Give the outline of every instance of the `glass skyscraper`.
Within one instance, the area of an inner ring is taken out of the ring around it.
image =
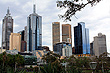
[[[39,46],[42,46],[42,17],[37,14],[36,11],[36,7],[34,3],[33,9],[33,13],[28,16],[27,19],[27,52],[37,50]]]
[[[2,49],[10,50],[9,49],[9,41],[11,33],[13,33],[13,19],[10,13],[9,7],[7,10],[7,13],[3,20],[2,29]]]
[[[79,24],[78,22],[78,26],[74,27],[74,38],[75,52],[77,54],[90,54],[90,49],[89,36],[89,29],[85,28],[85,23],[84,22],[80,22]]]

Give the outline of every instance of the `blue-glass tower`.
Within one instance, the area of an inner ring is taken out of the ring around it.
[[[33,13],[28,16],[27,19],[27,52],[37,50],[39,46],[42,46],[42,17],[37,14],[36,11],[36,7],[34,3],[33,8]]]
[[[80,22],[79,24],[78,22],[78,26],[74,27],[74,38],[75,52],[77,54],[90,54],[90,49],[89,36],[89,29],[85,28],[85,23],[84,22]]]

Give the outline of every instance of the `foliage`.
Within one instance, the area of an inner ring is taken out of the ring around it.
[[[47,61],[45,62],[50,63],[55,62],[55,61],[60,59],[60,55],[56,54],[52,52],[50,52],[48,53],[42,57],[42,60]]]
[[[68,21],[67,20],[71,21],[71,17],[76,14],[77,11],[82,11],[80,10],[90,4],[92,6],[94,6],[102,0],[65,0],[61,1],[61,0],[60,1],[58,0],[57,3],[57,7],[62,8],[67,8],[67,10],[64,15],[59,15],[60,18],[64,18],[64,21]]]
[[[15,64],[17,64],[17,66],[23,65],[24,63],[24,58],[22,56],[18,54],[14,55],[8,54],[6,52],[2,52],[4,53],[0,54],[0,73],[13,73],[14,71]]]

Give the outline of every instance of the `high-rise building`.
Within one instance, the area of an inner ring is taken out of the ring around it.
[[[107,52],[106,41],[106,35],[101,34],[103,33],[98,33],[98,36],[94,37],[93,45],[93,49],[95,56],[99,56],[98,57],[105,52]]]
[[[69,24],[63,24],[62,27],[62,42],[67,42],[71,44],[72,47],[72,39],[71,35],[72,37],[71,32],[71,25]]]
[[[52,37],[53,45],[59,42],[60,42],[60,22],[53,22],[52,25]]]
[[[25,30],[23,30],[17,33],[20,33],[21,37],[21,52],[23,52],[27,51],[27,42],[25,41],[27,36],[25,36]]]
[[[10,38],[10,46],[9,50],[11,50],[15,49],[19,51],[20,53],[21,51],[21,35],[18,33],[11,33]]]
[[[28,16],[27,19],[27,52],[32,51],[38,50],[36,49],[40,46],[42,46],[42,17],[37,14],[36,11],[36,7],[34,3],[33,9],[33,13]]]
[[[9,44],[10,34],[13,33],[13,20],[9,10],[9,7],[7,10],[7,13],[3,20],[2,29],[2,49],[10,50],[9,49]]]
[[[90,49],[89,36],[89,29],[85,28],[85,23],[84,22],[80,22],[79,24],[78,22],[78,26],[75,26],[74,29],[74,40],[75,50],[75,54],[90,54]]]

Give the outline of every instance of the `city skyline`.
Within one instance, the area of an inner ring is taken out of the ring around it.
[[[110,38],[109,40],[110,34],[109,32],[106,32],[110,30],[110,28],[108,28],[110,21],[110,7],[109,3],[110,1],[105,1],[107,0],[102,1],[98,4],[96,6],[92,7],[88,5],[86,8],[82,9],[82,11],[76,13],[76,15],[78,19],[76,19],[73,15],[72,20],[72,22],[64,22],[58,18],[58,14],[61,14],[62,13],[61,9],[57,8],[56,2],[55,0],[51,0],[45,1],[41,0],[36,2],[37,8],[37,13],[42,16],[43,20],[42,22],[43,26],[42,28],[43,34],[42,32],[43,36],[43,42],[42,40],[43,45],[45,45],[49,46],[52,51],[52,22],[61,22],[61,25],[67,23],[71,24],[72,26],[72,28],[77,25],[78,22],[85,22],[86,24],[86,26],[90,31],[89,30],[90,34],[90,44],[93,40],[93,37],[96,36],[97,36],[97,34],[101,32],[101,33],[105,34],[107,38],[106,37],[107,43],[107,51],[110,52],[110,48],[109,43],[110,45]],[[14,27],[13,27],[14,29],[14,33],[17,33],[19,31],[24,29],[24,28],[27,24],[27,16],[31,13],[32,13],[33,2],[31,1],[25,0],[21,1],[17,0],[16,1],[14,0],[8,1],[10,0],[2,0],[4,1],[0,1],[0,15],[1,13],[0,18],[0,28],[2,29],[2,20],[4,16],[5,16],[7,11],[6,11],[8,7],[9,7],[11,15],[12,16],[14,20],[14,25],[13,23]],[[2,30],[0,30],[1,34],[0,32],[0,44],[1,46],[2,31]],[[72,32],[72,37],[73,39],[74,37],[73,29],[71,30]],[[60,33],[61,31],[63,29],[60,29]],[[74,41],[72,38],[72,43]],[[40,6],[41,5],[43,6]],[[62,38],[61,39],[62,41]],[[74,46],[74,43],[73,44]]]

